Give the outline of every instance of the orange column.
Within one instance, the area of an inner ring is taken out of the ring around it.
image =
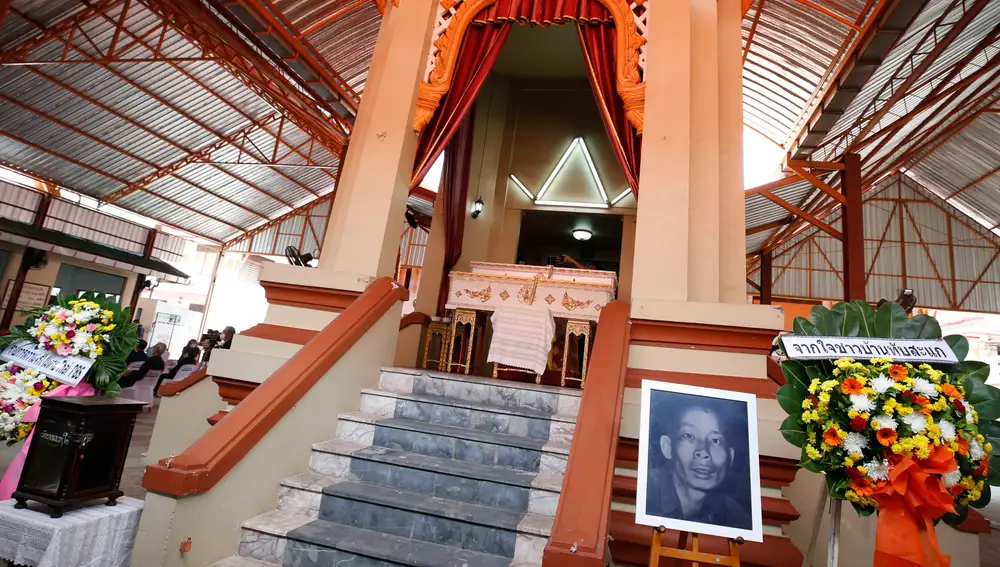
[[[432,1],[406,1],[395,7],[387,3],[365,90],[344,162],[320,261],[320,269],[356,275],[362,280],[394,275],[400,235],[416,149],[417,138],[412,129],[418,87],[426,65],[432,29],[436,16],[437,3]]]

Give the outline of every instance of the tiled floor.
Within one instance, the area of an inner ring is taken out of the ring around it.
[[[147,452],[157,411],[154,407],[152,413],[142,412],[137,419],[121,484],[121,488],[127,496],[140,499],[145,498],[145,491],[141,486],[141,480],[145,464],[145,459],[142,455]],[[22,444],[18,444],[11,447],[0,445],[0,471],[5,472],[10,463],[20,449]]]

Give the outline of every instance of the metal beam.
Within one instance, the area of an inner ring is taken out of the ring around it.
[[[223,60],[221,65],[260,97],[282,113],[306,133],[313,137],[335,155],[339,155],[346,141],[346,135],[335,126],[327,108],[292,83],[289,77],[278,70],[258,52],[245,43],[243,39],[197,0],[144,0],[147,6],[193,43],[205,51]]]
[[[923,74],[966,28],[984,8],[990,0],[975,0],[965,11],[961,18],[952,24],[944,37],[938,40],[939,27],[947,26],[947,17],[953,10],[945,10],[937,22],[929,28],[927,33],[915,51],[919,51],[926,41],[930,41],[934,46],[914,68],[912,59],[899,67],[909,71],[897,87],[894,83],[899,79],[898,75],[887,81],[882,89],[862,114],[858,121],[868,120],[857,134],[851,136],[851,143],[847,146],[848,151],[853,151],[857,141],[862,140],[879,124],[884,116],[910,91],[910,89]],[[951,8],[959,9],[966,4],[961,0],[956,0]],[[892,91],[887,97],[883,96],[887,89]],[[877,104],[883,99],[881,106]]]
[[[315,207],[328,201],[332,201],[336,192],[334,191],[288,212],[246,232],[246,233],[224,243],[224,250],[229,250],[241,243],[250,240],[250,250],[253,245],[253,238],[259,234],[275,226],[279,225],[290,218],[301,214]],[[322,245],[322,237],[319,238],[320,245]]]
[[[841,173],[841,186],[845,199],[843,203],[841,219],[844,238],[842,245],[845,301],[866,300],[866,283],[863,208],[863,189],[861,175],[861,159],[857,154],[845,154],[844,159],[845,170]]]
[[[760,255],[760,284],[759,288],[760,294],[760,303],[766,305],[770,305],[772,301],[773,281],[772,252],[765,252]]]
[[[842,233],[824,223],[812,215],[779,197],[771,193],[765,193],[764,196],[784,208],[791,213],[801,218],[839,240],[843,239]]]
[[[843,15],[830,9],[820,5],[810,0],[794,0],[799,3],[827,16],[851,28],[856,31],[860,32],[861,28],[856,23],[852,22]]]

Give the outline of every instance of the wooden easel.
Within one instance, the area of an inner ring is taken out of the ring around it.
[[[729,555],[719,555],[699,551],[699,533],[680,532],[677,548],[663,547],[662,542],[662,535],[666,530],[665,526],[660,526],[653,530],[649,567],[659,567],[660,558],[675,558],[674,565],[681,565],[683,561],[692,561],[692,567],[698,567],[700,561],[712,565],[721,565],[735,567],[740,567],[739,551],[738,545],[744,542],[741,537],[736,540],[728,539]],[[689,534],[692,540],[692,551],[686,550]]]

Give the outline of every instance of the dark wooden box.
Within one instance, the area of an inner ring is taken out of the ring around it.
[[[123,494],[119,486],[137,414],[142,410],[144,403],[135,400],[89,396],[42,397],[40,411],[17,490],[13,494],[16,508],[24,508],[29,499],[48,505],[54,518],[60,517],[66,507],[106,497],[106,505],[113,506]]]

